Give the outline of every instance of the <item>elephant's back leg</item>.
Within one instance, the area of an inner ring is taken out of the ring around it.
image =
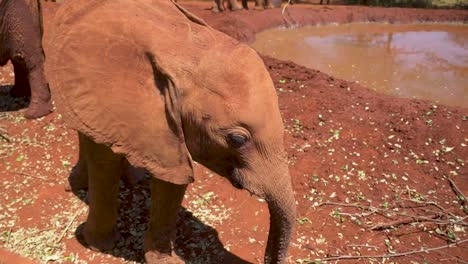
[[[119,237],[116,227],[118,198],[119,180],[122,173],[124,162],[124,156],[116,154],[107,146],[96,143],[84,135],[80,137],[80,151],[86,165],[88,180],[88,186],[89,214],[84,229],[83,234],[86,241],[91,248],[95,250],[105,250],[113,248]]]

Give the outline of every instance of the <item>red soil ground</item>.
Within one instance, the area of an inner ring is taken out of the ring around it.
[[[312,263],[314,259],[335,256],[373,256],[404,253],[402,257],[352,259],[338,262],[357,263],[463,263],[468,262],[467,205],[458,192],[468,194],[468,109],[443,106],[426,101],[404,99],[381,95],[361,86],[292,63],[264,57],[264,61],[275,83],[286,128],[286,147],[298,208],[297,225],[290,249],[288,263]],[[121,184],[119,228],[124,238],[114,250],[103,253],[91,252],[81,244],[80,231],[86,215],[85,193],[74,194],[64,192],[63,187],[72,166],[77,161],[77,140],[75,132],[65,127],[60,115],[56,113],[42,119],[30,121],[22,118],[25,101],[9,99],[6,91],[13,82],[12,67],[0,68],[0,179],[0,245],[9,251],[26,256],[39,262],[52,261],[67,263],[125,263],[142,260],[142,236],[147,218],[149,189],[144,182],[132,187]],[[262,263],[268,228],[268,212],[265,203],[231,187],[227,181],[197,165],[196,182],[190,186],[179,218],[177,253],[191,263]],[[453,21],[468,22],[468,11],[369,8],[361,7],[295,5],[286,12],[288,20],[301,25],[336,22],[372,21],[401,22]],[[211,3],[181,2],[184,6],[207,21],[212,26],[242,41],[251,41],[255,33],[271,27],[286,25],[279,10],[229,12],[213,15],[208,9]],[[44,3],[45,30],[52,27],[50,22],[58,4]],[[8,254],[1,250],[0,263],[30,263],[14,254]],[[413,253],[422,249],[430,249],[426,252]]]

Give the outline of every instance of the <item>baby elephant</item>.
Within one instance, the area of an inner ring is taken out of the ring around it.
[[[83,231],[84,239],[91,248],[99,250],[111,249],[119,238],[116,222],[119,178],[125,174],[127,163],[138,168],[143,168],[151,174],[151,213],[144,244],[146,261],[153,264],[185,263],[173,253],[177,216],[187,185],[194,181],[193,161],[196,161],[229,180],[234,187],[247,190],[267,201],[270,214],[270,226],[265,255],[265,263],[285,263],[291,234],[295,219],[295,202],[283,145],[284,129],[278,105],[278,100],[272,80],[261,59],[254,50],[215,30],[174,2],[166,0],[67,0],[56,14],[55,30],[51,35],[48,53],[47,71],[57,108],[66,123],[79,132],[80,155],[79,172],[72,181],[86,183],[81,188],[88,188],[89,212]]]
[[[40,0],[0,0],[0,66],[4,66],[11,59],[14,68],[15,80],[14,86],[11,90],[9,94],[15,97],[31,97],[30,104],[26,112],[25,117],[30,118],[38,118],[48,114],[52,111],[51,98],[49,87],[44,74],[44,65],[45,57],[42,45],[42,40],[43,30]]]

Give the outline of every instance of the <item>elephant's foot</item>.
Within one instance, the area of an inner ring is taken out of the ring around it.
[[[150,251],[145,253],[145,259],[146,263],[151,264],[183,264],[186,262],[180,258],[173,253],[171,255],[160,253],[156,251]]]
[[[111,232],[103,233],[96,229],[89,227],[88,223],[86,223],[83,230],[83,236],[90,249],[97,251],[102,251],[109,250],[115,247],[116,243],[120,240],[121,236],[119,232],[114,228],[113,228]]]
[[[224,11],[224,9],[222,5],[218,5],[217,3],[214,3],[211,9],[212,12],[215,13],[219,13]]]
[[[213,6],[211,10],[213,13],[219,13],[223,11],[223,10],[220,9],[220,8]]]
[[[238,11],[243,10],[243,7],[241,6],[233,6],[232,8],[231,6],[231,11]]]
[[[272,6],[274,5],[270,3],[263,8],[268,9],[272,9],[276,7]]]
[[[264,10],[264,7],[260,5],[255,5],[253,8],[253,10]]]
[[[52,112],[52,105],[50,101],[44,102],[31,101],[29,106],[25,114],[25,117],[29,119],[33,119],[42,117],[47,115]]]
[[[88,188],[88,184],[87,169],[83,162],[79,161],[78,162],[75,166],[74,166],[66,184],[65,185],[65,191],[69,192],[70,191],[76,191],[83,190]]]

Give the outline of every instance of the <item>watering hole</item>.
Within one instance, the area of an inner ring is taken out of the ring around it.
[[[308,67],[313,68],[342,79],[358,82],[367,87],[383,93],[404,97],[426,99],[447,105],[468,107],[468,26],[451,24],[418,24],[398,25],[370,23],[356,24],[313,26],[291,29],[278,28],[265,31],[256,35],[256,40],[251,46],[261,53],[283,60],[289,60]]]

